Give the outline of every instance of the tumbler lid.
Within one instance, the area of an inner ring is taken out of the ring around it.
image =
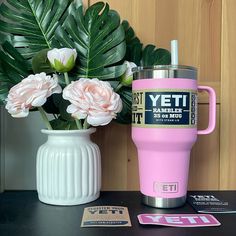
[[[132,70],[134,74],[134,79],[153,79],[172,78],[183,78],[197,80],[197,69],[194,67],[182,65],[156,65],[154,66],[140,67],[136,67]]]

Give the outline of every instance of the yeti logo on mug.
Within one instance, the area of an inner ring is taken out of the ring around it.
[[[178,182],[154,182],[154,192],[161,193],[177,193],[178,191]]]
[[[143,127],[176,127],[174,126],[183,127],[195,127],[197,122],[197,95],[196,91],[192,90],[180,90],[158,89],[153,90],[143,90],[133,91],[132,121],[134,126]]]

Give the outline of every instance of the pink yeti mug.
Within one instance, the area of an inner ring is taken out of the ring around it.
[[[208,134],[214,131],[216,115],[216,96],[214,91],[211,87],[197,85],[197,71],[194,67],[175,65],[163,65],[151,67],[139,67],[134,70],[134,80],[132,86],[133,91],[132,114],[132,138],[137,148],[138,153],[140,184],[140,189],[143,196],[143,203],[150,206],[161,208],[171,208],[178,207],[184,204],[186,200],[190,156],[190,152],[192,147],[196,141],[198,134]],[[209,122],[208,127],[204,130],[197,130],[197,117],[198,91],[206,91],[209,95]]]

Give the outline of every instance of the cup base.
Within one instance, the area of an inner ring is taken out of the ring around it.
[[[160,208],[176,208],[181,206],[185,204],[186,200],[186,195],[182,196],[183,197],[173,198],[168,198],[152,197],[150,196],[142,195],[142,202],[146,205],[153,207]]]

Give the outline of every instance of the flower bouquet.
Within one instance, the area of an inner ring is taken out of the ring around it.
[[[132,75],[131,68],[135,66],[147,66],[170,63],[170,54],[166,49],[157,48],[153,45],[148,45],[144,47],[126,20],[120,23],[119,13],[109,9],[109,5],[102,2],[97,3],[91,6],[85,11],[80,0],[49,0],[45,1],[39,0],[8,0],[0,5],[0,41],[1,45],[0,54],[0,102],[6,105],[8,112],[14,117],[25,117],[32,111],[40,111],[48,129],[65,130],[87,128],[91,126],[106,125],[114,118],[121,123],[131,123],[131,108],[132,96],[131,89]],[[54,118],[49,121],[47,114],[52,114]]]
[[[63,129],[86,129],[91,125],[96,126],[109,124],[112,119],[116,117],[116,113],[121,111],[122,107],[122,102],[119,95],[113,91],[113,89],[108,82],[99,80],[96,78],[91,79],[85,78],[70,82],[67,72],[73,68],[77,54],[75,49],[65,48],[53,49],[48,51],[47,58],[56,72],[63,73],[66,86],[62,93],[62,89],[58,82],[58,78],[56,74],[53,74],[53,76],[47,75],[43,72],[29,76],[11,88],[6,99],[6,108],[13,117],[24,117],[28,116],[30,109],[38,108],[46,125],[49,130],[61,128],[61,124]],[[51,121],[49,121],[45,112],[43,106],[47,101],[47,98],[54,94],[61,94],[59,98],[61,100],[69,101],[70,105],[67,105],[66,112],[72,116],[66,120],[63,120],[60,115],[54,113],[55,119]],[[83,120],[83,125],[81,124],[81,120]]]

